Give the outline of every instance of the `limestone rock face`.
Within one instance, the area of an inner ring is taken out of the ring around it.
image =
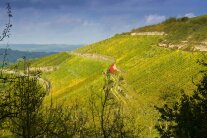
[[[158,35],[163,36],[161,35],[166,35],[165,32],[136,32],[138,33],[135,32],[130,34],[132,35],[130,36],[143,35],[150,35],[150,36],[154,35]]]

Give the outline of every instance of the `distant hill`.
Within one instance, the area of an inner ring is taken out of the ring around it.
[[[25,51],[40,52],[58,52],[69,51],[74,50],[84,45],[74,45],[58,44],[10,44],[9,47],[10,48],[14,50]],[[4,48],[7,46],[2,44],[1,43],[0,48]]]
[[[44,56],[48,56],[52,54],[55,54],[55,52],[31,52],[21,51],[17,50],[7,49],[7,53],[6,51],[7,55],[6,58],[7,62],[11,63],[15,63],[17,60],[17,59],[25,57],[28,59],[30,59],[39,58]],[[5,53],[5,49],[1,48],[0,51],[0,60],[2,61],[5,54],[3,53]]]

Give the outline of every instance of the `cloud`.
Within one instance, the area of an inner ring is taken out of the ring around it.
[[[183,16],[186,17],[192,18],[195,17],[195,14],[191,12],[186,14]]]
[[[139,7],[140,7],[144,6],[142,5],[161,4],[167,0],[10,0],[11,4],[14,5],[15,8],[20,9],[30,7],[32,7],[40,10],[54,8],[59,9],[63,7],[71,8],[72,9],[77,8],[81,9],[84,8],[89,9],[93,7],[109,7],[113,6],[114,7],[122,5],[121,6],[120,8],[126,7],[128,5],[135,5]],[[3,6],[1,5],[0,5],[1,8]],[[7,0],[2,0],[5,1]]]
[[[86,19],[84,19],[80,17],[76,17],[72,15],[63,15],[59,17],[58,17],[54,23],[55,24],[68,25],[83,26],[87,27],[90,26],[95,26],[98,24],[94,22]]]
[[[91,26],[96,26],[98,24],[93,22],[92,22],[85,20],[87,21],[83,21],[82,24],[84,26],[88,26],[86,27]]]
[[[82,23],[82,19],[76,17],[72,17],[65,15],[63,15],[59,17],[58,16],[57,23],[64,24],[69,24],[67,25],[71,24],[69,25],[77,24],[81,24]]]
[[[165,20],[167,18],[165,16],[159,15],[153,14],[155,15],[151,15],[145,16],[145,21],[146,19],[145,24],[148,25],[158,23],[159,23]]]
[[[200,15],[206,10],[207,3],[202,0],[195,1],[195,0],[121,0],[8,0],[11,2],[12,10],[14,16],[12,19],[13,28],[11,33],[15,36],[12,38],[13,42],[22,43],[71,43],[86,43],[96,41],[107,38],[114,34],[129,31],[133,28],[158,23],[169,17],[179,15],[191,17],[195,15],[193,13]],[[5,6],[4,2],[9,1],[7,0],[2,0],[0,7],[0,27],[5,24],[6,17],[1,17],[5,12]]]

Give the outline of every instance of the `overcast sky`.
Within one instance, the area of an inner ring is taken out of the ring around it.
[[[160,22],[172,16],[180,17],[183,16],[189,16],[191,17],[206,14],[207,12],[207,0],[9,0],[11,4],[14,18],[12,19],[13,27],[11,33],[10,43],[15,43],[22,44],[20,43],[47,44],[87,44],[111,37],[112,36],[117,33],[125,32],[138,27]],[[1,0],[0,7],[1,14],[0,17],[0,25],[4,25],[6,20],[4,12],[5,4],[6,0]]]

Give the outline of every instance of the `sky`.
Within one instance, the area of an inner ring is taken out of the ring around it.
[[[138,27],[158,23],[170,17],[181,17],[185,16],[192,17],[207,14],[207,0],[1,0],[0,5],[0,30],[7,20],[5,10],[5,2],[9,1],[11,4],[13,15],[12,22],[13,26],[11,30],[11,37],[3,42],[8,42],[15,44],[88,44],[109,38],[118,33],[126,32]]]

